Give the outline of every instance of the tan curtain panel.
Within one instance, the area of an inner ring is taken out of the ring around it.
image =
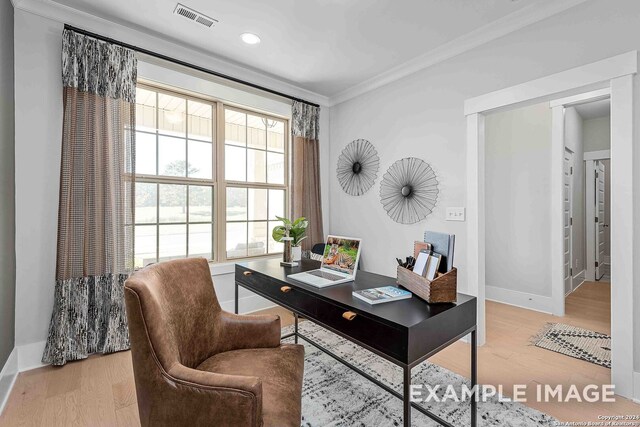
[[[314,244],[324,242],[324,236],[322,220],[319,156],[319,120],[320,108],[312,106],[302,102],[294,101],[292,107],[292,178],[291,191],[292,213],[293,218],[304,216],[310,222],[307,231],[307,238],[301,244],[303,250],[310,250]]]
[[[130,348],[124,301],[123,284],[133,266],[134,177],[135,153],[135,95],[137,60],[133,51],[66,30],[63,34],[63,125],[58,224],[57,264],[53,310],[43,362],[60,365],[72,360],[85,358],[92,353],[108,353]]]

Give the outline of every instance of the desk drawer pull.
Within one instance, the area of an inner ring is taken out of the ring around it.
[[[349,311],[345,312],[342,315],[343,318],[350,321],[354,319],[355,318],[357,314],[353,312]]]
[[[246,276],[248,276],[252,275],[252,272],[251,271],[246,271],[242,273]]]
[[[289,286],[284,286],[280,288],[281,292],[286,293],[292,290],[293,289]]]

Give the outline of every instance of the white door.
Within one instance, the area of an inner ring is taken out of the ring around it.
[[[596,226],[595,230],[596,232],[595,244],[596,252],[596,261],[595,265],[596,275],[596,279],[599,280],[602,276],[600,267],[604,263],[605,255],[606,238],[605,229],[605,166],[603,161],[596,161],[596,173],[595,171],[596,189],[595,199],[596,204],[595,208],[596,214],[595,222]]]
[[[572,284],[573,280],[572,269],[572,217],[573,181],[572,177],[573,171],[573,152],[565,147],[563,166],[563,230],[564,252],[564,290],[566,295],[572,291]]]

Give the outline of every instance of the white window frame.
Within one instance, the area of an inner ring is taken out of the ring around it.
[[[290,202],[289,170],[290,160],[290,122],[288,117],[272,113],[256,110],[249,107],[223,101],[214,97],[182,90],[171,86],[139,79],[136,86],[140,88],[183,98],[201,103],[212,105],[213,109],[212,132],[212,179],[139,174],[135,173],[135,182],[143,183],[212,186],[213,192],[213,223],[212,244],[213,256],[209,260],[212,265],[251,259],[271,258],[282,254],[278,252],[238,257],[227,257],[226,242],[226,197],[227,187],[266,189],[276,189],[285,191],[285,204],[284,209],[285,215],[289,216]],[[225,181],[225,112],[227,108],[267,119],[280,121],[284,123],[284,184],[274,184],[244,181]],[[155,223],[140,223],[134,222],[134,227],[140,225],[156,225],[161,224],[158,217]],[[159,241],[160,237],[157,231],[156,240],[156,256],[159,256],[160,245]],[[158,125],[158,108],[156,104],[156,130]],[[267,230],[267,239],[271,238],[270,230]],[[188,231],[187,233],[187,254],[188,252]],[[267,218],[267,224],[273,220]],[[268,252],[268,241],[265,250]],[[253,222],[247,219],[246,223]],[[156,162],[158,154],[156,150]],[[187,214],[186,223],[189,219]]]

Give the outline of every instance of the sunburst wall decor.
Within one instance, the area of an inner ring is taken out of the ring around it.
[[[409,157],[397,161],[389,167],[381,182],[380,195],[381,202],[388,215],[395,221],[402,224],[413,224],[425,219],[433,210],[436,204],[439,190],[437,178],[435,173],[429,164],[418,158]]]
[[[344,191],[349,194],[355,196],[359,196],[367,192],[373,185],[376,179],[379,168],[379,158],[377,152],[374,147],[369,141],[362,139],[357,139],[348,144],[343,150],[338,159],[337,166],[337,177]]]

